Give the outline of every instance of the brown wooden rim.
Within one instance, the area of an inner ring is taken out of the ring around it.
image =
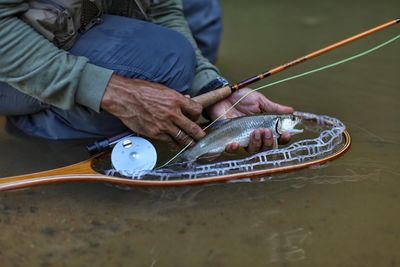
[[[4,178],[0,178],[0,192],[4,191],[20,189],[34,186],[61,183],[70,182],[97,182],[108,183],[121,186],[136,187],[175,187],[197,185],[201,185],[213,183],[219,183],[248,178],[256,178],[262,176],[280,173],[286,173],[292,171],[306,168],[315,165],[321,165],[338,158],[348,151],[352,142],[350,134],[346,130],[342,133],[345,140],[343,147],[331,155],[324,158],[304,163],[294,165],[254,171],[212,177],[192,179],[168,181],[155,181],[135,180],[124,178],[103,175],[97,173],[90,167],[93,158],[89,160],[73,165],[51,171],[59,174],[45,176],[46,172]],[[61,173],[68,170],[76,170],[78,174]]]

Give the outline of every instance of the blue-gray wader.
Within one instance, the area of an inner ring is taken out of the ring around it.
[[[103,23],[96,26],[81,36],[69,52],[74,55],[87,57],[92,64],[114,70],[118,75],[160,83],[183,93],[190,87],[194,76],[194,70],[197,62],[191,44],[180,34],[172,30],[139,20],[117,16],[105,15]],[[7,84],[0,82],[0,115],[6,115],[9,122],[26,133],[32,135],[50,139],[68,139],[102,137],[113,135],[126,130],[125,126],[116,118],[105,112],[97,113],[92,110],[82,106],[78,106],[68,111],[47,105],[27,95],[21,93]],[[222,28],[220,7],[218,0],[184,0],[184,13],[198,45],[204,56],[214,63],[219,44]]]

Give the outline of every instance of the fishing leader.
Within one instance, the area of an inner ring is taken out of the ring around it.
[[[7,116],[9,122],[28,134],[49,139],[68,139],[102,137],[117,134],[129,128],[135,132],[153,139],[164,141],[174,147],[184,145],[192,139],[198,140],[206,134],[195,122],[202,113],[202,106],[189,98],[225,86],[227,82],[211,62],[215,61],[222,28],[219,0],[62,0],[0,0],[0,114]],[[292,108],[274,103],[258,93],[253,93],[224,116],[228,118],[263,112],[279,114],[294,112]],[[210,119],[215,119],[251,89],[245,88],[236,92],[226,99],[208,108],[205,112]],[[259,129],[252,133],[249,150],[256,151],[270,147],[273,143],[271,130]],[[229,144],[226,150],[233,151],[238,150],[238,144]]]

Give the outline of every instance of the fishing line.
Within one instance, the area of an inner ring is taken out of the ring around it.
[[[337,66],[354,60],[369,54],[392,43],[397,40],[400,39],[400,35],[395,37],[366,51],[350,57],[328,65],[293,76],[265,85],[252,90],[240,98],[229,108],[222,114],[213,121],[207,126],[202,130],[204,131],[209,128],[222,118],[231,110],[245,98],[249,96],[249,95],[253,93],[269,87],[289,81],[310,75],[324,70],[332,68]],[[187,148],[193,144],[193,140],[180,151],[163,165],[157,168],[158,169],[163,168],[168,165],[181,155]]]

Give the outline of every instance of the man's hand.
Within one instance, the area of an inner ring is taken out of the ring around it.
[[[257,92],[253,92],[236,105],[236,106],[226,113],[223,119],[227,119],[247,115],[252,115],[261,113],[278,114],[290,114],[294,112],[293,108],[275,103],[266,98],[263,94]],[[252,132],[249,145],[247,150],[252,153],[262,150],[268,149],[272,147],[273,143],[272,133],[270,129],[258,129]],[[213,120],[219,117],[242,97],[252,91],[250,88],[244,88],[235,92],[227,98],[215,104],[207,109],[208,113]],[[238,143],[232,143],[226,146],[226,151],[231,153],[237,151],[240,147]],[[287,143],[291,137],[287,134],[281,136],[279,143]]]
[[[128,127],[136,133],[140,134],[153,139],[168,142],[173,148],[188,144],[192,139],[197,140],[201,139],[205,134],[199,126],[192,121],[197,120],[202,111],[202,106],[177,92],[162,85],[141,80],[125,78],[114,74],[109,83],[102,100],[101,108],[107,111],[117,117]]]

